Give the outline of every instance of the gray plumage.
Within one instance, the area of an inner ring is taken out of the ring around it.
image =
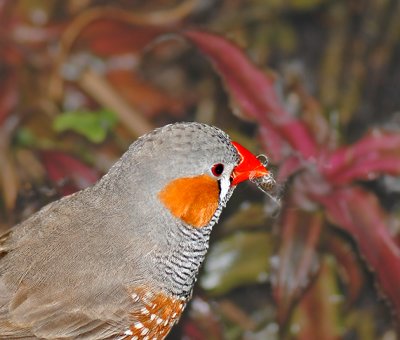
[[[133,322],[131,312],[141,306],[132,300],[128,291],[133,286],[145,286],[154,291],[158,290],[180,297],[189,297],[200,265],[208,248],[208,239],[213,225],[217,220],[222,207],[232,194],[233,188],[221,199],[219,207],[209,225],[198,229],[189,226],[173,216],[156,196],[165,185],[176,178],[196,176],[209,172],[214,163],[224,163],[226,172],[222,177],[227,180],[239,157],[228,136],[219,129],[198,123],[179,123],[160,128],[138,139],[101,180],[93,186],[48,205],[4,236],[1,244],[0,277],[0,339],[36,338],[55,339],[61,338],[98,339],[113,338],[129,327]]]

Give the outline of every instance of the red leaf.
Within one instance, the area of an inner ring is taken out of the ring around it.
[[[9,70],[9,72],[4,71],[1,79],[0,80],[0,127],[12,110],[14,110],[18,102],[19,96],[17,85],[17,79],[13,70]]]
[[[182,117],[184,112],[184,105],[181,100],[175,99],[156,87],[136,76],[133,72],[129,72],[126,70],[113,70],[107,74],[107,77],[110,82],[123,97],[134,107],[148,116],[153,117],[162,113],[168,112],[178,117]]]
[[[316,248],[318,244],[323,221],[322,215],[314,212],[312,213],[297,209],[292,208],[293,205],[288,205],[284,211],[281,226],[282,237],[279,255],[272,281],[274,297],[277,303],[278,313],[278,320],[281,324],[285,323],[293,306],[301,296],[310,283],[312,274],[315,274],[318,264]]]
[[[366,179],[375,173],[386,173],[396,175],[400,173],[399,157],[400,155],[400,135],[396,133],[375,132],[366,136],[351,146],[347,146],[339,149],[334,152],[321,167],[321,171],[333,182],[339,184],[349,183],[355,179]]]
[[[361,160],[350,167],[344,169],[339,173],[337,173],[329,179],[330,183],[340,185],[344,184],[349,183],[355,180],[371,180],[376,178],[382,174],[386,174],[396,176],[400,175],[400,160],[399,156],[385,156],[384,154],[378,155],[376,159],[367,159]]]
[[[140,51],[160,34],[165,33],[165,29],[158,28],[153,26],[142,26],[125,23],[110,19],[101,19],[93,22],[86,27],[84,29],[81,35],[80,43],[86,42],[95,53],[101,55],[105,56],[136,52]]]
[[[265,150],[268,150],[268,156],[273,163],[278,164],[282,162],[288,155],[291,151],[290,147],[286,141],[282,139],[282,137],[268,124],[261,125],[259,130],[260,134],[261,142]]]
[[[348,298],[346,302],[348,305],[354,302],[358,297],[362,288],[364,279],[361,270],[357,256],[351,247],[342,239],[332,233],[329,235],[327,247],[329,252],[333,254],[338,264],[340,270],[341,278],[345,285],[348,293]]]
[[[98,173],[94,170],[71,156],[59,151],[41,151],[40,155],[43,163],[48,173],[50,180],[61,186],[61,192],[63,196],[68,195],[77,191],[85,188],[95,183],[99,177]]]
[[[400,291],[398,283],[400,282],[400,248],[390,234],[385,223],[386,217],[380,206],[376,197],[372,194],[358,187],[346,187],[348,188],[337,189],[328,196],[320,197],[316,197],[327,209],[329,215],[337,226],[350,234],[355,240],[360,251],[368,266],[376,275],[377,281],[382,293],[387,297],[398,315],[400,314]]]
[[[294,156],[290,156],[283,161],[279,167],[279,170],[277,174],[276,179],[277,183],[285,183],[290,176],[291,176],[300,170],[303,166],[304,165],[299,157]]]
[[[236,45],[222,37],[214,34],[194,30],[185,32],[182,34],[195,44],[210,60],[222,78],[235,103],[250,117],[259,121],[260,124],[269,128],[272,127],[278,132],[282,139],[286,140],[291,146],[295,150],[301,153],[305,158],[314,157],[317,152],[316,144],[306,127],[305,124],[294,118],[286,111],[280,102],[274,88],[274,80],[268,75],[252,64],[242,50],[237,47]]]
[[[313,283],[311,287],[307,291],[296,309],[294,319],[291,325],[299,327],[295,338],[298,340],[308,340],[312,339],[325,340],[337,340],[342,339],[341,335],[343,331],[340,317],[341,313],[338,304],[331,297],[338,294],[337,288],[335,282],[335,273],[333,263],[326,259],[322,263],[317,279]]]

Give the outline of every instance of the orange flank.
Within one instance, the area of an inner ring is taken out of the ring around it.
[[[160,199],[166,207],[170,210],[173,215],[187,223],[197,228],[205,226],[208,224],[218,207],[219,193],[219,189],[217,181],[207,175],[200,175],[200,176],[185,178],[175,179],[165,186],[159,194]]]
[[[143,306],[131,314],[134,321],[128,331],[125,332],[125,339],[163,339],[169,332],[172,327],[179,319],[186,304],[186,300],[168,296],[162,293],[155,293],[150,290],[137,288],[133,291],[131,295],[134,303],[139,303]]]

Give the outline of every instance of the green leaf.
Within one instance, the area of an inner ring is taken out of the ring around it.
[[[82,135],[92,142],[97,143],[101,143],[106,137],[108,132],[115,126],[117,119],[114,113],[108,110],[103,109],[98,111],[73,111],[64,113],[56,117],[53,124],[53,128],[58,132],[62,132],[70,130]]]
[[[37,143],[37,140],[35,136],[30,129],[23,127],[22,127],[17,130],[15,140],[16,138],[16,143],[21,146],[27,147],[31,147]]]
[[[269,266],[269,260],[272,253],[272,237],[269,233],[263,232],[241,232],[229,236],[214,244],[211,248],[205,262],[203,274],[200,280],[200,286],[211,293],[219,295],[227,292],[234,288],[245,284],[265,282],[268,278]]]

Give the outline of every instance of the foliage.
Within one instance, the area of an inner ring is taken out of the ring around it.
[[[223,78],[227,88],[242,111],[259,122],[267,153],[272,150],[273,161],[280,163],[280,172],[277,177],[282,180],[287,180],[288,175],[292,176],[293,184],[285,201],[280,224],[282,241],[273,289],[278,306],[278,319],[282,324],[286,321],[292,306],[309,284],[310,276],[314,270],[316,251],[323,224],[328,220],[348,233],[353,237],[368,266],[376,275],[381,291],[388,299],[398,314],[400,313],[400,292],[398,288],[400,277],[400,248],[386,223],[388,219],[373,193],[367,191],[354,181],[372,179],[383,174],[399,175],[400,171],[398,150],[400,149],[400,135],[385,131],[375,131],[361,139],[352,145],[339,148],[318,143],[309,132],[311,127],[301,120],[290,115],[279,101],[274,89],[273,79],[252,65],[240,49],[219,36],[197,31],[189,31],[184,34],[209,58]],[[321,216],[321,208],[327,217]],[[224,57],[230,55],[229,61]]]
[[[116,124],[116,118],[112,112],[107,110],[101,110],[97,112],[80,112],[78,111],[66,112],[56,117],[53,124],[55,131],[60,132],[71,130],[83,135],[90,141],[94,143],[98,143],[103,142],[106,137],[107,132]]]
[[[278,218],[271,217],[271,201],[250,186],[238,189],[226,210],[222,223],[218,226],[194,299],[182,321],[169,338],[187,337],[191,339],[264,338],[334,339],[350,337],[379,339],[395,334],[398,318],[387,310],[400,314],[400,256],[396,193],[398,189],[400,138],[395,120],[383,119],[382,112],[389,114],[399,109],[398,82],[400,70],[397,62],[400,2],[392,1],[341,2],[335,1],[208,1],[155,2],[109,3],[95,0],[54,2],[44,1],[0,1],[0,190],[0,227],[4,230],[55,198],[83,188],[95,182],[115,161],[136,137],[159,125],[179,120],[195,120],[217,125],[254,151],[259,150],[268,156],[282,190],[282,207]],[[265,68],[266,64],[274,66],[280,76]],[[216,74],[222,79],[226,94],[220,87]],[[205,56],[215,68],[213,72],[204,60]],[[384,296],[386,305],[378,301],[378,294]],[[235,116],[227,106],[226,93]]]

